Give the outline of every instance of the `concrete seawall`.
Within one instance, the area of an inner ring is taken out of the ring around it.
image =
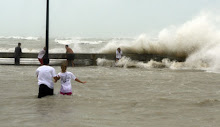
[[[75,64],[80,66],[87,65],[87,66],[92,65],[97,65],[96,61],[98,57],[99,58],[104,58],[110,60],[115,60],[115,54],[108,54],[90,53],[75,53],[75,58],[74,62]],[[142,61],[146,61],[146,62],[151,60],[160,61],[165,58],[169,58],[168,59],[177,61],[181,62],[185,61],[185,58],[183,57],[178,57],[166,56],[150,54],[125,54],[123,55],[130,58],[133,60]],[[66,59],[66,54],[64,53],[50,53],[49,56],[50,59]],[[38,53],[22,53],[21,58],[32,59],[37,59]],[[14,58],[14,53],[11,53],[4,52],[0,53],[0,58]]]

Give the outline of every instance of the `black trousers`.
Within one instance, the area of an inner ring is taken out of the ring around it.
[[[15,65],[20,65],[20,57],[15,57]]]
[[[43,84],[42,83],[39,87],[38,99],[39,98],[44,97],[48,95],[53,95],[53,89],[49,88],[47,85]]]

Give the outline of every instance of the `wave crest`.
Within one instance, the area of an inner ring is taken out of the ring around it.
[[[135,53],[142,54],[146,53],[151,54],[156,54],[166,56],[183,57],[187,58],[184,65],[189,68],[202,69],[209,71],[220,72],[220,31],[218,25],[220,21],[218,16],[211,13],[207,13],[203,12],[198,16],[191,20],[179,26],[171,26],[160,31],[156,39],[152,38],[145,34],[140,35],[137,39],[133,41],[119,42],[109,42],[105,47],[100,50],[100,52],[105,53],[114,53],[117,48],[120,47],[124,53]]]
[[[38,40],[40,38],[36,37],[29,37],[15,36],[0,36],[0,39],[11,39],[24,40]]]

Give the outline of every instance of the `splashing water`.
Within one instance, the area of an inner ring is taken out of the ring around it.
[[[100,50],[100,52],[105,53],[114,53],[116,48],[119,47],[123,50],[124,53],[137,53],[139,54],[144,53],[153,54],[166,55],[178,57],[185,57],[187,58],[185,63],[174,65],[176,66],[185,68],[198,69],[210,71],[215,72],[220,72],[220,30],[218,29],[218,25],[220,22],[219,17],[210,13],[202,13],[190,21],[188,21],[182,25],[178,26],[171,26],[160,31],[158,36],[156,40],[149,37],[145,34],[140,35],[136,40],[129,42],[109,42],[105,47]],[[141,66],[144,64],[137,63]],[[175,68],[173,65],[171,68]],[[142,66],[145,67],[146,65]]]

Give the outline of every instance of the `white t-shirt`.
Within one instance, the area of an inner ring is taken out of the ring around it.
[[[36,75],[38,76],[38,85],[44,84],[48,86],[48,87],[52,89],[54,88],[53,77],[56,77],[56,73],[54,68],[46,65],[42,65],[44,66],[40,66],[36,71]]]
[[[38,58],[41,59],[42,59],[45,54],[45,50],[44,49],[40,51],[38,55]]]
[[[116,50],[116,58],[121,59],[122,57],[122,52],[121,50],[119,54],[118,50]]]
[[[60,76],[61,82],[61,87],[60,92],[67,93],[72,92],[71,79],[75,80],[76,78],[74,74],[70,72],[64,72],[66,73],[59,72],[61,73],[58,73],[59,78]]]

